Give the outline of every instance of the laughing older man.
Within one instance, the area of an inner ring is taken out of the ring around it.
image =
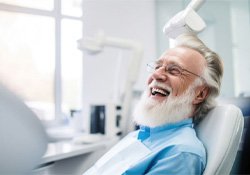
[[[196,135],[193,125],[204,117],[209,110],[215,106],[214,98],[219,94],[223,69],[221,61],[218,55],[205,46],[206,45],[195,36],[189,35],[183,35],[178,38],[176,47],[168,50],[157,60],[147,65],[148,70],[151,74],[148,80],[148,86],[136,107],[134,113],[134,120],[140,127],[140,129],[131,133],[123,139],[99,160],[84,174],[113,174],[152,174],[156,175],[163,174],[202,174],[206,165],[206,153],[203,145]]]

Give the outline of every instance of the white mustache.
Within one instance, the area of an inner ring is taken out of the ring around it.
[[[164,89],[165,89],[171,93],[172,92],[172,88],[163,83],[156,80],[154,80],[149,84],[149,88],[158,87]]]

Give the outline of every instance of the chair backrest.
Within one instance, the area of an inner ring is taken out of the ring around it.
[[[0,84],[0,175],[9,174],[19,174],[17,175],[29,174],[40,162],[42,157],[45,152],[47,147],[47,143],[48,139],[45,130],[37,117],[20,99],[7,89]]]
[[[208,113],[206,117],[196,126],[196,130],[198,138],[202,141],[206,149],[207,153],[207,164],[205,169],[203,175],[230,174],[238,149],[241,138],[244,125],[244,119],[241,110],[237,107],[233,105],[218,105]]]

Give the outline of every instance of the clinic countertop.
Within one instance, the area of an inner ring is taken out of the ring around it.
[[[110,142],[110,140],[103,140],[105,141],[101,141],[94,143],[81,144],[77,143],[77,144],[72,141],[63,141],[51,143],[48,144],[47,152],[45,154],[42,159],[41,164],[45,164],[50,162],[54,162],[60,160],[76,156],[89,153],[102,149],[106,148],[109,144]]]

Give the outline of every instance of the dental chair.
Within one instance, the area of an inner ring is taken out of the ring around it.
[[[208,113],[206,117],[196,126],[196,130],[198,138],[202,141],[206,149],[207,153],[207,164],[205,169],[203,175],[213,175],[230,174],[233,164],[235,160],[238,149],[241,139],[243,128],[244,123],[244,119],[241,110],[237,107],[233,105],[218,105]]]
[[[48,140],[47,135],[40,121],[34,113],[24,104],[22,100],[0,84],[0,175],[27,175],[31,174],[33,170],[39,165],[43,155],[47,148],[47,144]]]

